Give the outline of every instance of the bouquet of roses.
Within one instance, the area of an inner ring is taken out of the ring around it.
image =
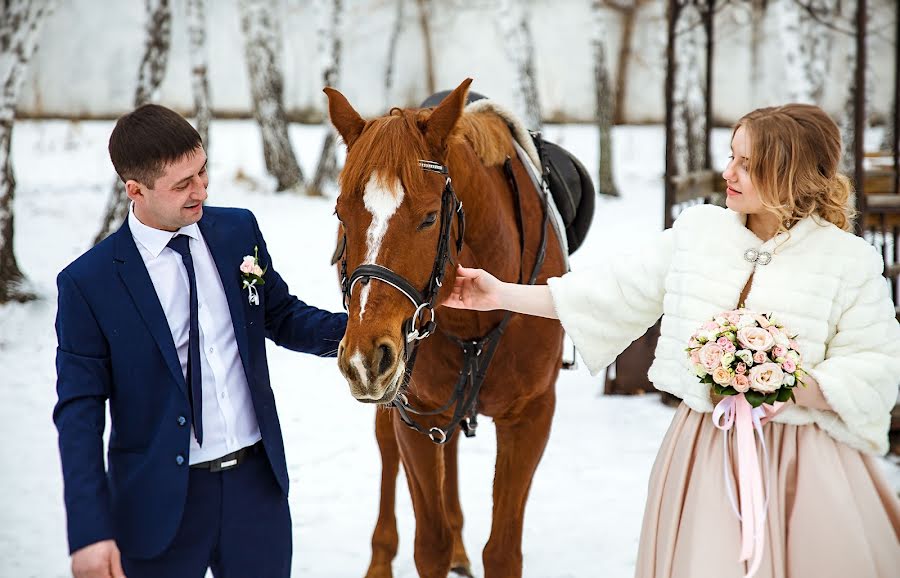
[[[792,389],[801,383],[805,374],[801,367],[801,357],[795,337],[788,334],[771,314],[758,314],[743,308],[723,312],[703,324],[691,337],[686,349],[695,372],[702,383],[709,384],[713,392],[723,397],[715,406],[712,416],[713,422],[724,434],[723,440],[726,488],[733,509],[741,523],[740,562],[750,561],[746,578],[754,576],[761,564],[764,542],[768,487],[759,468],[760,460],[766,467],[768,460],[762,427],[763,419],[767,412],[763,404],[776,408],[794,397]],[[737,479],[737,502],[731,480],[728,436],[732,431],[736,437]],[[764,457],[761,461],[753,440],[756,432]]]
[[[757,314],[743,308],[721,313],[705,323],[691,336],[687,351],[696,374],[702,383],[708,383],[715,393],[721,396],[742,394],[754,409],[764,403],[786,402],[793,399],[792,389],[802,382],[804,373],[801,367],[801,356],[794,336],[789,335],[771,314]]]

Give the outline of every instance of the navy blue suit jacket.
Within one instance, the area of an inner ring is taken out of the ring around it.
[[[103,539],[115,539],[121,551],[132,558],[156,557],[172,542],[181,519],[187,492],[191,413],[184,376],[164,313],[126,221],[120,229],[65,268],[58,276],[57,354],[58,402],[54,409],[63,471],[70,552]],[[327,312],[307,305],[289,293],[288,286],[275,270],[254,216],[248,210],[205,207],[199,226],[212,255],[223,285],[233,322],[235,336],[268,460],[285,494],[289,488],[282,436],[269,375],[265,346],[265,337],[286,348],[322,356],[334,354],[346,327],[346,315]],[[241,285],[239,267],[245,255],[252,255],[255,246],[259,248],[259,263],[267,268],[259,295],[259,305],[251,305]],[[106,470],[104,466],[103,438],[107,400],[110,406],[111,426]]]

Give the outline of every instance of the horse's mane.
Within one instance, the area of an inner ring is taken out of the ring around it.
[[[418,160],[430,160],[429,148],[419,127],[424,126],[433,109],[404,109],[394,108],[387,115],[368,121],[365,128],[350,149],[341,176],[341,189],[361,195],[373,173],[383,180],[387,187],[391,180],[398,174],[408,193],[425,190],[427,173],[419,167]],[[510,131],[505,121],[492,111],[467,112],[462,115],[448,141],[449,148],[469,145],[484,165],[489,167],[503,164],[507,156],[515,157],[515,151]]]

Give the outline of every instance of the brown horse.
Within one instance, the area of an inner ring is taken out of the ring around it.
[[[404,465],[415,514],[415,564],[421,578],[445,578],[451,570],[470,576],[470,565],[462,540],[463,517],[459,501],[457,475],[457,429],[474,432],[476,412],[492,417],[496,427],[497,445],[491,534],[482,554],[486,578],[522,576],[521,544],[524,510],[532,479],[547,442],[555,406],[555,384],[562,355],[562,330],[558,321],[499,312],[474,312],[435,307],[450,293],[455,273],[451,260],[486,269],[505,281],[529,280],[542,253],[546,254],[536,282],[565,273],[565,260],[554,230],[544,222],[545,206],[517,154],[507,121],[484,107],[478,112],[464,111],[470,78],[432,109],[392,109],[389,114],[366,122],[340,93],[327,87],[331,119],[348,148],[336,210],[343,234],[338,253],[349,320],[338,354],[339,366],[355,399],[393,407],[376,411],[376,434],[383,463],[380,510],[372,540],[372,557],[367,578],[389,578],[398,542],[394,503],[399,461]],[[494,355],[488,370],[480,358]],[[487,372],[478,392],[477,374]]]

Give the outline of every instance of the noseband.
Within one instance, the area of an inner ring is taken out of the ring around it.
[[[425,289],[420,291],[405,278],[387,267],[372,263],[358,266],[348,278],[346,260],[346,233],[341,242],[341,284],[344,308],[348,310],[354,287],[359,283],[366,284],[374,279],[392,286],[412,302],[415,309],[413,315],[403,321],[404,347],[404,359],[409,362],[416,342],[429,336],[436,328],[434,308],[437,295],[442,285],[448,261],[453,262],[450,247],[451,226],[454,213],[457,219],[458,229],[455,246],[457,255],[462,249],[465,227],[465,216],[462,204],[456,196],[447,167],[435,161],[421,160],[417,162],[423,170],[440,174],[445,176],[445,183],[442,194],[441,215],[441,229],[431,275]],[[412,368],[407,365],[411,374]]]

